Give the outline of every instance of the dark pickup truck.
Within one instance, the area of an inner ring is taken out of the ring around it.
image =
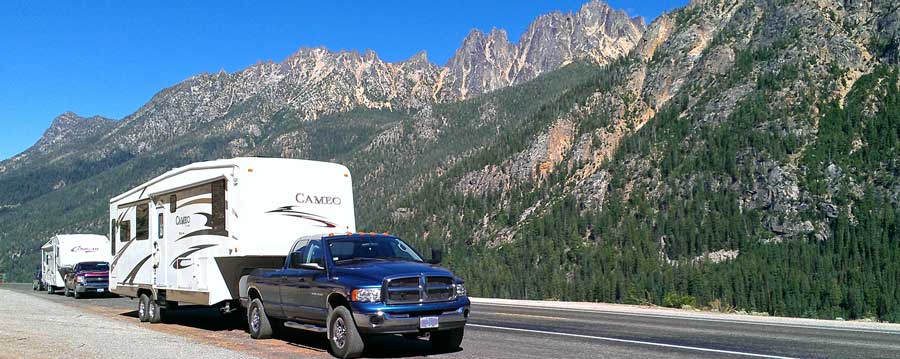
[[[460,347],[469,313],[470,303],[462,280],[446,269],[437,266],[441,256],[439,251],[432,251],[432,259],[426,262],[413,248],[400,239],[391,235],[349,234],[306,237],[298,240],[291,249],[281,269],[256,269],[241,280],[241,304],[246,307],[249,330],[252,338],[268,338],[278,329],[284,327],[326,333],[333,355],[344,358],[360,356],[364,348],[365,337],[373,335],[400,334],[409,337],[428,336],[436,350],[451,351]]]
[[[91,294],[105,295],[109,293],[109,285],[108,281],[109,275],[109,264],[106,262],[83,262],[75,265],[71,272],[67,273],[65,277],[65,295],[79,299],[86,295]]]

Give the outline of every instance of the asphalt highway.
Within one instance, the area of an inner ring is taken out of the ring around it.
[[[474,303],[461,351],[449,353],[433,352],[427,340],[411,340],[396,336],[376,338],[367,343],[366,356],[386,358],[420,357],[459,358],[774,358],[900,358],[900,326],[870,328],[834,326],[832,322],[793,323],[702,317],[682,317],[663,313],[631,312],[537,307],[525,305]],[[166,312],[162,324],[138,323],[134,313],[136,302],[127,298],[100,298],[76,299],[32,291],[30,285],[6,285],[0,288],[41,299],[65,304],[73,310],[87,311],[155,330],[180,335],[204,344],[212,344],[264,358],[306,357],[329,358],[325,336],[293,330],[283,330],[274,340],[252,340],[244,330],[245,324],[240,316],[222,316],[215,310],[204,308],[187,308]]]

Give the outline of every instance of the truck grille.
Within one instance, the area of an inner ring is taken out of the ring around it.
[[[455,290],[453,286],[453,278],[441,276],[430,276],[421,275],[417,276],[398,277],[386,279],[384,284],[385,304],[406,304],[425,303],[447,301],[455,299]]]
[[[85,277],[84,279],[84,283],[87,284],[108,284],[108,277]]]

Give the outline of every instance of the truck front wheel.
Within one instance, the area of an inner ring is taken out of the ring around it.
[[[258,298],[251,301],[247,314],[249,331],[252,339],[267,339],[272,337],[273,330],[268,317],[265,311],[262,301]]]
[[[338,306],[329,313],[327,330],[330,346],[334,355],[340,358],[355,358],[360,356],[364,349],[364,343],[362,338],[357,329],[351,313],[346,307]]]
[[[434,349],[441,352],[449,352],[457,350],[460,346],[464,335],[464,327],[459,328],[434,332],[430,336],[430,340]]]

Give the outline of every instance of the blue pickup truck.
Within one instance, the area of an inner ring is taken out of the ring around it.
[[[252,338],[267,338],[282,327],[326,333],[333,355],[343,358],[357,357],[362,353],[366,336],[400,334],[409,337],[427,336],[436,350],[449,352],[460,347],[469,313],[470,304],[463,281],[448,270],[437,266],[441,258],[440,251],[432,250],[432,259],[427,261],[412,247],[396,236],[368,234],[306,236],[295,242],[280,269],[255,269],[241,280],[242,305],[246,307],[249,331]]]

